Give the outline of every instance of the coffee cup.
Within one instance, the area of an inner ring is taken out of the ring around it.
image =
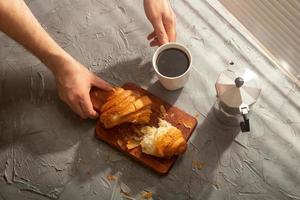
[[[181,44],[176,42],[171,42],[173,43],[168,43],[161,46],[156,50],[153,56],[152,60],[152,64],[154,68],[156,74],[161,84],[168,90],[176,90],[182,88],[187,82],[189,78],[192,65],[192,56],[189,50],[185,46]]]

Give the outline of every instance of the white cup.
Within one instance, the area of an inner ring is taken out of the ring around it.
[[[190,52],[186,47],[181,44],[173,42],[174,43],[168,43],[161,46],[156,50],[153,56],[152,60],[152,64],[160,82],[167,90],[176,90],[182,88],[187,82],[189,78],[192,65],[192,56]],[[169,77],[165,76],[160,73],[156,64],[157,63],[157,59],[160,53],[165,50],[172,48],[178,49],[184,52],[187,56],[189,60],[189,65],[186,71],[182,74],[178,76],[174,77]]]

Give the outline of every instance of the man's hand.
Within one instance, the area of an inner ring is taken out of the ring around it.
[[[94,86],[104,90],[110,90],[111,86],[107,83],[89,71],[66,52],[48,35],[31,12],[23,0],[16,0],[10,1],[4,0],[0,0],[0,30],[21,44],[32,53],[35,55],[52,71],[55,76],[58,90],[60,98],[65,102],[78,114],[83,118],[93,118],[97,117],[97,113],[93,108],[89,94],[91,87]]]
[[[153,40],[150,42],[150,46],[159,46],[168,42],[174,42],[176,39],[176,24],[175,15],[170,5],[168,0],[144,0],[144,6],[145,12],[147,17],[151,23],[154,29],[154,31],[148,35],[148,40]]]
[[[70,108],[84,119],[87,118],[94,118],[98,117],[98,114],[93,108],[89,93],[92,86],[108,91],[113,88],[106,82],[92,73],[78,62],[73,59],[65,63],[61,67],[58,71],[54,73],[56,80],[59,97],[66,103],[70,106]]]

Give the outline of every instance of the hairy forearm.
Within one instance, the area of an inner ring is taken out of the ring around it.
[[[5,33],[10,37],[15,40],[22,45],[28,50],[35,55],[45,64],[49,67],[52,72],[56,73],[60,68],[64,66],[64,62],[69,59],[72,59],[70,55],[69,55],[50,37],[37,20],[31,12],[23,0],[0,0],[0,30]]]

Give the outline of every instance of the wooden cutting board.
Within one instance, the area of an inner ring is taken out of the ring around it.
[[[168,159],[164,158],[160,158],[149,155],[142,153],[141,147],[139,146],[132,149],[128,149],[126,145],[128,140],[133,134],[137,129],[141,127],[140,125],[134,125],[129,123],[109,129],[104,128],[100,121],[98,121],[95,132],[97,138],[109,144],[115,148],[125,153],[140,163],[150,168],[156,172],[162,175],[167,174],[175,162],[177,158],[177,156]],[[127,83],[122,87],[125,89],[136,90],[142,94],[146,95],[151,99],[153,103],[152,108],[153,113],[151,117],[150,126],[157,126],[158,121],[158,117],[164,116],[164,119],[169,122],[174,126],[181,130],[185,137],[187,141],[192,134],[197,124],[197,119],[176,107],[171,105],[138,86],[132,83]],[[98,109],[97,105],[97,100],[95,96],[91,93],[92,100],[94,105],[95,109]],[[164,107],[166,112],[162,112]]]

